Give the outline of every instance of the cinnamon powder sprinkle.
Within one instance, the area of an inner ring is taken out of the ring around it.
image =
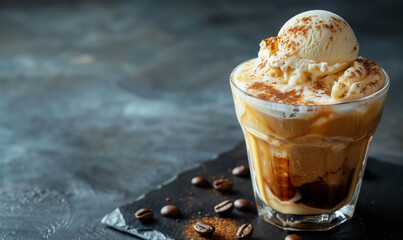
[[[267,47],[270,51],[270,55],[271,55],[275,54],[278,48],[278,45],[279,37],[270,37],[272,38],[268,38],[263,40],[265,43]]]
[[[279,102],[287,104],[293,104],[298,103],[301,99],[301,94],[297,95],[298,92],[294,90],[286,93],[284,93],[280,91],[269,85],[265,84],[261,82],[253,82],[248,88],[248,90],[252,90],[260,92],[264,92],[257,95],[258,98],[268,101],[272,101]]]
[[[238,225],[242,225],[234,219],[215,217],[211,218],[207,217],[203,217],[202,219],[191,219],[185,226],[182,232],[182,236],[186,239],[199,240],[230,240],[237,239],[236,234]],[[215,231],[212,237],[210,238],[201,237],[194,229],[193,226],[198,222],[203,222],[211,225],[215,227]]]
[[[317,93],[319,90],[323,90],[326,95],[330,96],[331,94],[331,90],[321,81],[317,81],[319,80],[315,81],[313,88],[316,90]]]
[[[357,58],[356,61],[362,63],[365,69],[368,73],[369,74],[379,73],[379,66],[374,62],[370,60],[362,58]]]
[[[359,58],[355,61],[362,63],[367,75],[378,75],[378,77],[373,80],[373,81],[366,84],[360,91],[362,93],[366,94],[369,89],[369,88],[373,88],[377,87],[380,88],[380,86],[382,83],[383,82],[379,79],[382,79],[380,67],[374,62],[370,60],[362,58]],[[361,71],[357,70],[359,72],[352,72],[358,75],[362,75],[363,74]]]

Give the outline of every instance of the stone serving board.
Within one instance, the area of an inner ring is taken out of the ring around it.
[[[214,205],[226,199],[234,200],[241,197],[246,199],[253,200],[252,186],[249,178],[239,178],[232,176],[231,169],[238,165],[247,164],[246,150],[243,143],[232,150],[221,155],[217,158],[206,162],[199,167],[180,174],[174,180],[151,192],[131,203],[121,206],[105,216],[101,222],[117,230],[128,233],[143,239],[186,239],[182,233],[191,220],[200,219],[207,214],[210,218],[217,217],[213,210]],[[364,180],[354,217],[349,221],[329,231],[323,232],[297,232],[303,240],[318,239],[401,239],[402,235],[398,231],[403,225],[403,176],[403,167],[383,162],[370,158],[367,165],[368,171]],[[227,218],[233,219],[238,227],[247,221],[256,227],[252,239],[256,240],[283,239],[289,234],[269,224],[258,218],[256,210],[246,213],[235,210]],[[204,176],[212,182],[215,179],[223,177],[230,179],[234,182],[233,192],[225,195],[211,189],[198,188],[191,185],[190,180],[195,176]],[[182,212],[182,217],[178,219],[173,219],[162,217],[159,212],[162,206],[172,204],[178,206]],[[154,221],[147,223],[142,223],[135,218],[134,213],[141,208],[150,208],[154,213]],[[217,239],[227,239],[223,236],[216,236]],[[235,235],[232,239],[236,239]]]

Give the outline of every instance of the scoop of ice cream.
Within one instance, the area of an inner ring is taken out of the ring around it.
[[[263,40],[260,45],[259,58],[259,64],[261,64],[261,68],[268,67],[280,67],[283,72],[287,71],[288,67],[295,69],[315,71],[326,73],[330,73],[345,69],[353,61],[358,57],[359,45],[353,31],[346,21],[336,14],[327,11],[319,10],[312,10],[296,15],[285,23],[279,32],[277,37],[274,37]]]
[[[236,76],[241,80],[238,85],[253,95],[269,100],[291,104],[306,104],[311,105],[332,103],[355,100],[374,93],[384,85],[385,77],[381,69],[375,62],[358,57],[359,45],[353,31],[347,22],[337,15],[328,11],[318,10],[312,10],[296,15],[286,22],[280,30],[277,36],[263,40],[260,44],[258,59],[253,61],[247,69],[242,69],[244,76]]]
[[[358,57],[358,42],[352,29],[344,19],[333,13],[322,10],[312,10],[297,15],[286,22],[278,33],[279,41],[278,47],[282,54],[292,56],[296,56],[301,59],[306,60],[311,60],[317,62],[325,62],[331,65],[337,63],[342,63],[351,62]]]

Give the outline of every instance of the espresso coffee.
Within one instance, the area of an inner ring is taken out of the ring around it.
[[[367,155],[368,148],[382,115],[384,99],[376,98],[357,105],[356,108],[342,105],[300,106],[286,105],[271,109],[267,109],[267,104],[261,100],[246,96],[235,87],[233,87],[233,95],[238,119],[243,129],[250,156],[254,174],[254,179],[263,200],[273,208],[283,213],[292,214],[315,214],[330,213],[346,204],[352,197],[361,172],[362,167]]]

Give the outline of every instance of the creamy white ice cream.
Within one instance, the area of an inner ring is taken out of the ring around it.
[[[320,10],[314,10],[298,14],[286,22],[279,32],[277,37],[268,38],[261,42],[258,58],[239,68],[235,75],[237,86],[250,94],[266,100],[290,104],[308,105],[329,104],[354,100],[372,94],[382,87],[384,83],[384,76],[382,70],[376,63],[358,56],[359,46],[353,31],[347,22],[339,16],[331,12]]]
[[[346,63],[354,61],[358,56],[358,43],[353,31],[346,21],[336,14],[327,11],[319,10],[312,10],[296,15],[285,23],[279,32],[278,35],[281,40],[279,42],[279,48],[285,55],[296,56],[299,60],[319,63],[323,62],[331,65],[339,63]]]

